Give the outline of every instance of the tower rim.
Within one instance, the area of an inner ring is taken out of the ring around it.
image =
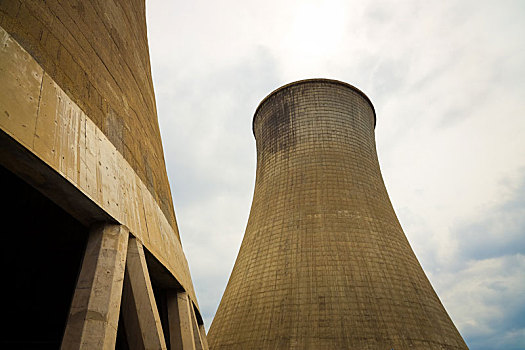
[[[317,83],[315,82],[329,83],[343,86],[348,88],[356,92],[362,96],[369,104],[372,109],[374,117],[374,129],[376,126],[377,118],[375,108],[369,97],[361,90],[353,85],[339,80],[326,78],[309,78],[291,82],[277,88],[271,92],[265,97],[261,101],[258,105],[255,111],[252,122],[252,131],[255,137],[254,124],[259,111],[262,107],[269,99],[269,98],[278,93],[293,86],[308,83]]]

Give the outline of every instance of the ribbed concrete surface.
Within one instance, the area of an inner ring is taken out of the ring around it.
[[[465,349],[466,345],[447,314],[419,264],[400,226],[391,204],[382,179],[376,153],[374,131],[375,117],[372,105],[360,91],[342,82],[316,79],[290,84],[270,94],[259,107],[254,118],[254,132],[257,144],[257,171],[253,203],[243,242],[229,282],[208,335],[210,349]]]
[[[176,225],[158,125],[149,58],[144,0],[119,1],[95,0],[90,1],[74,0],[63,1],[55,0],[42,1],[8,0],[0,2],[0,25],[30,53],[51,77],[103,132],[134,169],[158,203],[175,230]]]

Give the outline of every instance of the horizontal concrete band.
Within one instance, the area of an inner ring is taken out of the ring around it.
[[[99,215],[93,219],[107,218],[126,226],[130,231],[167,270],[187,292],[197,308],[198,306],[187,262],[178,237],[177,227],[173,227],[143,181],[106,136],[83,111],[44,70],[38,63],[19,43],[0,27],[0,112],[0,130],[19,144],[14,148],[27,150],[26,162],[39,162],[33,169],[52,169],[52,177],[66,184],[70,188],[56,192],[78,194],[85,201],[93,204],[90,212],[84,215],[94,215],[93,206],[108,215]],[[24,175],[38,180],[32,181],[38,183],[43,175],[37,172],[30,174],[26,163]],[[54,199],[57,203],[75,206],[75,202],[68,198]],[[63,208],[71,213],[82,209]],[[18,167],[16,159],[10,163]],[[9,144],[3,139],[2,144]],[[9,157],[3,153],[2,158]]]
[[[150,64],[147,35],[145,1],[115,1],[97,0],[76,2],[58,0],[40,1],[10,0],[0,2],[0,25],[24,47],[53,79],[105,134],[129,163],[151,192],[172,225],[176,226],[170,187],[168,181],[159,129]]]
[[[322,83],[329,84],[333,84],[345,87],[357,93],[363,97],[367,101],[371,108],[373,112],[374,118],[374,128],[377,120],[375,109],[371,101],[367,95],[362,91],[356,87],[348,83],[333,79],[321,78],[313,78],[311,79],[305,79],[289,83],[278,88],[273,91],[264,98],[259,104],[255,111],[252,123],[252,130],[259,111],[267,102],[271,97],[285,90],[295,86],[303,84]]]

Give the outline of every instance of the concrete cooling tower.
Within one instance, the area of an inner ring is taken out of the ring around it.
[[[262,101],[255,113],[253,127],[257,149],[257,169],[253,202],[244,238],[235,265],[208,335],[211,350],[261,349],[468,349],[434,291],[409,244],[395,214],[382,179],[375,146],[375,111],[369,99],[359,90],[348,84],[333,80],[315,79],[295,82],[277,89]]]
[[[2,279],[5,302],[2,309],[3,318],[8,321],[0,340],[0,348],[13,349],[47,348],[78,349],[207,349],[205,333],[187,262],[181,245],[170,192],[159,129],[149,59],[144,0],[39,1],[8,0],[0,2],[0,191],[2,195]]]

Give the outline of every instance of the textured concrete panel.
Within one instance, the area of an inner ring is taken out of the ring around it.
[[[208,335],[210,349],[465,349],[466,345],[447,314],[416,258],[395,215],[383,182],[376,153],[374,132],[375,113],[369,99],[356,88],[341,82],[318,79],[293,83],[275,91],[264,100],[255,113],[253,126],[257,147],[257,170],[253,202],[244,238],[231,276]]]
[[[191,305],[187,293],[182,292],[178,293],[175,291],[170,291],[167,296],[167,302],[169,322],[171,346],[171,349],[195,350],[196,348],[194,332],[192,324]]]
[[[43,70],[25,50],[21,49],[17,43],[4,31],[0,29],[0,95],[2,99],[0,103],[0,126],[4,129],[9,129],[18,135],[20,142],[27,146],[32,146],[33,138],[41,88]]]
[[[148,48],[144,0],[124,1],[108,1],[104,0],[88,1],[75,0],[71,1],[30,1],[8,0],[0,2],[0,26],[10,33],[95,124],[112,143],[140,177],[161,207],[172,226],[176,226],[157,119]],[[35,97],[29,88],[27,98]],[[35,71],[37,81],[40,73]]]
[[[114,349],[116,340],[124,274],[128,244],[129,231],[121,225],[111,225],[106,224],[94,227],[90,234],[80,273],[70,311],[61,349]]]

